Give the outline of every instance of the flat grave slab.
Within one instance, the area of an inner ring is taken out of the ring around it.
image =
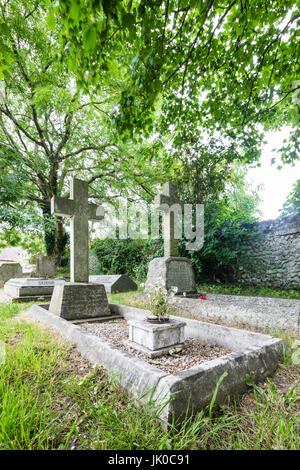
[[[263,329],[269,331],[283,330],[300,336],[300,300],[294,299],[242,296],[218,294],[205,294],[206,300],[201,300],[199,297],[194,299],[175,296],[172,301],[174,310],[177,314],[181,315],[188,314],[190,317],[201,320],[213,320],[228,325]],[[142,297],[144,294],[137,294]]]
[[[75,343],[82,355],[93,363],[105,366],[109,373],[117,378],[118,382],[131,393],[136,400],[141,403],[148,402],[151,396],[151,401],[164,402],[165,406],[161,408],[160,416],[167,422],[171,422],[173,418],[180,420],[186,417],[187,408],[189,413],[195,413],[210,403],[219,379],[223,376],[216,398],[216,403],[225,402],[229,396],[239,395],[247,390],[246,378],[249,374],[254,382],[264,379],[275,371],[278,365],[282,361],[286,345],[283,340],[266,335],[177,316],[171,319],[186,322],[186,336],[197,338],[209,343],[228,349],[230,353],[175,373],[168,373],[117,347],[113,344],[50,312],[42,306],[34,305],[27,311],[34,319],[52,326],[67,338]],[[142,320],[149,311],[121,305],[110,304],[111,315],[118,314],[128,321],[133,320]]]
[[[14,278],[16,279],[11,279],[5,283],[4,288],[4,295],[8,301],[18,302],[40,300],[48,300],[52,297],[53,290],[56,285],[60,285],[65,283],[65,280],[61,279],[30,278]]]
[[[120,275],[89,275],[89,283],[103,284],[105,288],[107,293],[111,293],[124,292],[133,291],[137,290],[137,286],[135,282],[127,275],[122,274]]]

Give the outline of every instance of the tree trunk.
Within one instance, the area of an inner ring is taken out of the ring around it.
[[[47,256],[52,256],[54,251],[55,243],[55,223],[54,219],[51,215],[51,211],[50,206],[46,204],[42,206],[43,218],[43,222],[44,238],[46,249]]]
[[[61,217],[57,217],[56,220],[55,241],[54,253],[56,260],[56,264],[59,268],[62,264],[62,260],[65,250],[67,244],[69,239],[68,235],[64,228],[63,223],[63,221]]]
[[[43,213],[44,227],[43,225],[44,233],[44,237],[46,249],[47,256],[54,256],[55,258],[57,267],[60,267],[64,253],[66,245],[68,242],[68,235],[65,230],[63,224],[63,219],[60,217],[53,217],[51,214],[51,210],[50,205],[45,204],[42,208]]]

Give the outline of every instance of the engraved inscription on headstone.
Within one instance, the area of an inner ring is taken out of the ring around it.
[[[152,260],[149,264],[147,279],[145,287],[146,292],[153,290],[158,282],[168,290],[175,286],[178,289],[177,294],[187,293],[192,294],[196,293],[195,280],[191,262],[189,259],[182,257],[160,257]]]
[[[180,292],[191,292],[193,289],[193,280],[191,272],[191,266],[187,263],[180,261],[173,260],[169,262],[168,267],[168,274],[167,279],[169,289],[173,286],[179,287]]]
[[[49,311],[62,317],[67,320],[74,320],[101,317],[109,317],[111,314],[108,303],[106,292],[104,286],[100,285],[85,283],[67,283],[64,285],[60,285],[55,287],[50,304]]]

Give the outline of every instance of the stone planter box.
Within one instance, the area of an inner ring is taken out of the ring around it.
[[[174,374],[170,374],[120,349],[106,341],[84,330],[71,322],[49,312],[45,306],[34,305],[27,311],[33,318],[43,323],[49,324],[75,344],[83,356],[93,363],[104,365],[109,373],[117,379],[121,386],[128,390],[137,401],[142,404],[151,400],[154,409],[154,403],[166,403],[160,409],[160,417],[167,422],[184,419],[188,409],[188,414],[195,413],[210,403],[218,381],[223,374],[227,374],[221,383],[216,396],[216,403],[222,403],[227,401],[229,396],[235,396],[247,390],[246,378],[249,374],[254,382],[263,380],[274,372],[281,361],[287,348],[286,344],[283,340],[266,335],[201,321],[180,317],[171,316],[172,319],[186,323],[186,336],[200,339],[207,342],[225,347],[233,352],[219,358],[205,362]],[[120,315],[128,321],[135,320],[140,320],[150,313],[144,310],[122,305],[110,304],[111,313]]]
[[[132,320],[128,321],[129,329],[129,339],[128,344],[133,347],[145,353],[151,357],[156,357],[165,353],[172,347],[182,347],[184,340],[184,328],[186,323],[171,319],[169,322],[161,324],[156,324],[150,323],[145,320]]]

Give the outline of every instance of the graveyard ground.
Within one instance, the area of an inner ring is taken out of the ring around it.
[[[2,303],[0,307],[0,320],[2,339],[6,345],[6,358],[0,369],[1,410],[0,431],[0,449],[155,449],[299,449],[300,445],[300,368],[293,365],[289,355],[274,376],[258,386],[249,387],[249,392],[236,401],[231,401],[225,406],[205,409],[192,419],[188,419],[179,427],[173,427],[166,431],[162,424],[146,409],[134,405],[129,396],[119,389],[114,380],[109,379],[103,368],[93,366],[80,355],[74,346],[48,327],[42,326],[26,316],[27,304],[10,305]],[[129,294],[122,294],[122,299],[127,298]],[[290,342],[292,337],[284,337]]]
[[[261,285],[257,286],[246,286],[235,283],[231,284],[217,283],[202,283],[197,285],[197,291],[203,293],[234,295],[266,297],[300,299],[300,285],[296,288],[285,289],[279,288],[273,288]],[[68,281],[70,280],[70,273],[68,267],[58,268],[56,272],[56,277],[62,277]]]

